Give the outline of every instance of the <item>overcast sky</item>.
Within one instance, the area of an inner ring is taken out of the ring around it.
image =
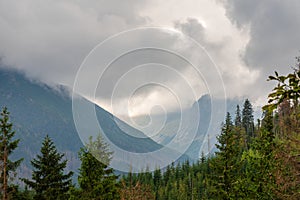
[[[42,1],[32,0],[15,1],[11,0],[0,0],[0,54],[2,67],[14,68],[23,71],[27,76],[49,84],[62,84],[72,87],[76,76],[84,60],[94,48],[106,39],[123,31],[146,27],[162,27],[153,31],[135,32],[115,37],[105,45],[109,45],[97,55],[99,64],[104,60],[118,55],[116,50],[149,46],[149,42],[153,42],[153,46],[160,46],[169,51],[145,50],[137,51],[110,61],[115,61],[108,67],[99,65],[100,71],[90,69],[84,74],[85,80],[81,80],[82,88],[89,87],[91,77],[98,76],[99,80],[95,97],[88,92],[80,91],[109,111],[121,114],[127,113],[133,116],[151,112],[152,106],[161,105],[164,110],[175,110],[179,106],[189,106],[203,94],[208,93],[216,96],[233,98],[238,97],[249,97],[257,106],[266,103],[266,96],[273,86],[271,83],[266,82],[267,77],[276,70],[284,74],[290,72],[295,63],[295,56],[299,55],[300,45],[300,0],[244,0],[156,0],[146,1],[134,0],[120,1],[112,0],[70,1],[64,0],[58,1],[46,0]],[[196,73],[191,63],[185,61],[180,55],[196,62],[196,67],[200,74]],[[199,43],[206,51],[196,50],[192,39]],[[212,63],[207,63],[207,58],[201,58],[209,55]],[[225,93],[223,93],[222,82],[224,83]],[[97,74],[105,70],[105,74]],[[178,55],[169,52],[176,51]]]

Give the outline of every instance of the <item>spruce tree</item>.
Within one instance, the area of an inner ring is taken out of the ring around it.
[[[53,142],[47,134],[44,140],[41,149],[41,155],[37,155],[37,158],[35,158],[30,162],[35,169],[32,174],[32,180],[26,179],[22,179],[28,186],[35,190],[36,194],[34,199],[44,200],[48,200],[67,199],[68,195],[67,193],[69,189],[72,185],[71,176],[74,174],[71,172],[64,174],[64,170],[67,164],[67,160],[62,160],[64,154],[59,153],[56,148]]]
[[[247,146],[248,148],[251,141],[251,137],[252,139],[254,136],[254,124],[253,109],[251,104],[249,100],[247,99],[246,99],[243,106],[242,115],[242,126],[244,127],[246,134],[247,144]]]
[[[153,176],[154,187],[155,195],[155,199],[159,199],[159,195],[160,197],[159,193],[160,185],[161,187],[162,177],[161,171],[159,168],[155,170]]]
[[[12,124],[9,119],[9,113],[6,107],[4,107],[1,113],[0,124],[0,153],[1,173],[0,182],[1,186],[2,198],[4,200],[8,199],[8,192],[9,188],[8,183],[9,177],[11,176],[10,172],[14,172],[18,166],[19,166],[23,159],[20,159],[16,161],[10,161],[9,157],[13,151],[17,148],[19,141],[19,139],[13,140],[15,133],[12,129]]]
[[[79,199],[97,199],[101,200],[103,199],[108,200],[113,199],[117,199],[119,195],[118,194],[117,176],[113,174],[113,169],[108,167],[108,165],[111,159],[112,152],[110,152],[107,144],[103,140],[100,133],[94,142],[91,136],[89,143],[79,151],[79,157],[81,161],[81,166],[79,170],[78,182],[80,187],[78,194]]]
[[[240,148],[240,157],[241,155],[243,150],[246,149],[247,143],[247,137],[245,129],[243,126],[242,119],[241,111],[239,105],[237,105],[235,115],[234,124],[234,128],[238,138],[237,137],[238,141],[236,143]]]
[[[218,142],[215,146],[220,150],[216,154],[216,158],[212,160],[213,168],[215,175],[214,179],[215,191],[214,197],[216,198],[229,199],[236,198],[237,193],[234,190],[234,185],[236,181],[236,177],[238,170],[238,158],[240,151],[238,144],[239,140],[238,135],[235,133],[233,123],[231,117],[229,113],[227,113],[225,122],[223,126],[222,125],[222,130],[221,134],[217,138]]]
[[[241,127],[242,125],[242,120],[241,113],[239,105],[237,105],[236,111],[235,115],[236,113],[236,116],[234,121],[235,123],[233,124],[237,127]]]

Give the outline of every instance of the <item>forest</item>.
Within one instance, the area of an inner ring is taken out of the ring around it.
[[[62,153],[58,152],[54,143],[49,136],[45,137],[41,144],[40,153],[30,162],[33,169],[31,179],[21,178],[21,181],[25,184],[24,188],[15,184],[14,178],[23,159],[11,160],[10,156],[18,146],[20,140],[14,138],[15,134],[13,124],[10,120],[9,108],[4,107],[1,112],[0,125],[0,152],[1,174],[0,178],[1,196],[2,200],[13,199],[37,199],[41,200],[68,199],[96,199],[103,200],[116,199],[141,200],[145,199],[166,200],[229,199],[300,199],[300,107],[299,103],[300,95],[300,60],[298,56],[296,66],[289,75],[280,75],[276,72],[268,78],[268,81],[276,82],[276,87],[268,94],[269,101],[263,108],[263,115],[261,119],[254,119],[252,104],[247,98],[242,105],[237,105],[235,113],[226,113],[220,132],[217,137],[216,152],[201,156],[197,162],[192,163],[188,161],[172,164],[163,169],[156,169],[153,173],[146,170],[136,173],[130,173],[118,175],[107,165],[100,162],[98,156],[106,160],[108,164],[114,154],[110,151],[108,145],[103,142],[100,135],[96,138],[90,138],[90,142],[77,153],[81,162],[78,178],[78,185],[72,182],[73,172],[65,172],[67,161]]]

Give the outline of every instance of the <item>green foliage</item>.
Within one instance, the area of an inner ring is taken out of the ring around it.
[[[108,165],[111,158],[112,152],[109,151],[108,146],[103,140],[100,133],[94,142],[91,136],[89,143],[83,149],[82,147],[79,153],[79,157],[81,161],[81,166],[79,170],[78,182],[80,187],[72,196],[72,199],[97,199],[102,200],[117,199],[119,194],[118,191],[117,176],[113,174],[113,169],[109,168]]]
[[[153,198],[147,198],[150,199],[163,199],[170,200],[193,199],[210,199],[212,196],[208,192],[208,188],[210,188],[210,182],[208,173],[209,171],[209,164],[210,158],[203,157],[200,161],[192,164],[187,161],[183,163],[175,165],[174,163],[172,164],[162,171],[158,169],[151,173],[146,170],[146,172],[142,172],[137,175],[129,173],[127,176],[122,177],[121,182],[126,182],[126,189],[131,185],[135,186],[137,184],[141,185],[144,188],[149,188],[150,186],[151,191],[147,191],[150,197],[154,193]]]
[[[1,168],[0,181],[2,194],[5,200],[9,194],[8,189],[8,180],[13,178],[14,173],[21,163],[23,159],[20,159],[16,161],[12,161],[8,158],[18,146],[19,140],[19,139],[13,140],[15,133],[12,129],[12,125],[13,125],[10,121],[9,117],[9,113],[6,107],[4,107],[1,113],[0,124],[0,158]]]
[[[234,121],[235,123],[233,124],[237,127],[241,127],[242,125],[242,118],[240,109],[239,105],[237,105],[236,114],[235,112],[236,116]]]
[[[73,172],[70,172],[64,175],[64,170],[68,161],[66,160],[61,161],[64,155],[57,152],[56,148],[49,136],[46,136],[43,142],[41,149],[41,155],[37,155],[37,157],[30,162],[35,169],[32,174],[32,180],[26,179],[22,179],[28,186],[35,190],[36,194],[35,195],[35,199],[45,200],[64,199],[69,198],[67,193],[69,189],[72,184],[71,179]]]
[[[15,185],[10,185],[9,190],[9,197],[8,199],[26,200],[33,200],[34,198],[34,191],[29,191],[26,186],[25,189],[20,189],[19,186]]]
[[[254,137],[254,124],[253,109],[251,104],[249,100],[247,99],[246,99],[243,106],[242,115],[242,125],[245,130],[246,134],[246,143],[248,148],[251,142],[251,138]]]
[[[237,189],[243,192],[243,198],[252,199],[275,199],[274,192],[276,186],[274,177],[275,161],[274,151],[276,146],[274,138],[272,133],[264,129],[263,128],[260,132],[259,136],[255,138],[249,150],[243,152],[242,161],[246,162],[245,168],[245,172],[242,177],[240,177],[239,183]]]
[[[273,80],[278,82],[278,84],[268,96],[269,98],[268,105],[264,106],[263,109],[272,111],[278,107],[284,100],[288,99],[294,101],[295,104],[299,104],[298,103],[300,96],[300,57],[296,57],[296,59],[297,63],[293,73],[291,73],[286,76],[280,76],[275,70],[275,76],[269,76],[269,77],[268,81]]]
[[[300,108],[299,104],[300,92],[300,57],[296,57],[296,68],[294,68],[294,72],[285,76],[279,75],[275,70],[275,76],[269,76],[269,80],[277,81],[278,84],[269,95],[269,104],[262,108],[267,112],[274,112],[275,109],[276,116],[273,120],[274,129],[276,133],[277,140],[279,141],[280,145],[276,153],[277,160],[276,179],[277,186],[276,195],[282,199],[300,199],[300,133]]]
[[[299,143],[287,143],[292,146],[293,152],[287,151],[288,147],[284,145],[286,142],[276,135],[275,130],[277,125],[282,117],[277,115],[274,117],[272,112],[264,112],[264,116],[261,123],[256,130],[254,127],[252,109],[251,103],[247,99],[244,105],[242,118],[239,114],[239,108],[238,106],[234,122],[234,125],[228,112],[221,130],[221,134],[217,137],[218,141],[217,145],[218,151],[211,157],[203,156],[197,163],[191,163],[187,162],[175,165],[173,164],[162,170],[157,169],[153,173],[145,172],[134,175],[124,176],[121,181],[126,183],[139,184],[150,188],[156,199],[180,200],[191,199],[288,199],[297,199],[299,196],[299,188],[297,178],[300,167],[296,158],[293,162],[282,158],[287,158],[291,159],[291,155],[299,155]],[[288,122],[291,124],[298,123],[297,130],[299,134],[300,124],[293,118]],[[245,149],[245,141],[247,137],[250,141]],[[289,167],[285,166],[286,162],[290,162]],[[284,116],[293,116],[285,112]],[[245,134],[251,129],[252,134]]]
[[[222,128],[221,135],[217,136],[218,142],[215,146],[220,150],[216,152],[216,157],[210,162],[213,166],[213,173],[211,176],[213,181],[212,184],[216,191],[212,191],[213,195],[217,198],[228,199],[233,199],[231,198],[237,199],[239,193],[236,191],[237,179],[241,170],[240,152],[241,146],[241,134],[238,133],[232,122],[231,117],[229,113],[227,113],[225,123]]]

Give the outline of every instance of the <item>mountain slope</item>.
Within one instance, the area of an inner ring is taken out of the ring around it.
[[[224,120],[224,116],[226,115],[226,112],[230,112],[234,116],[236,105],[243,103],[237,99],[227,99],[226,101],[221,99],[214,99],[207,95],[203,95],[198,101],[194,103],[191,107],[181,111],[181,113],[172,113],[171,119],[168,119],[164,127],[153,139],[156,142],[163,145],[167,145],[170,141],[174,140],[171,148],[183,150],[185,146],[189,147],[183,152],[190,158],[194,160],[199,159],[202,153],[206,154],[209,152],[213,152],[216,141],[216,137],[220,132],[221,124]],[[192,136],[194,138],[186,137],[181,140],[177,142],[173,138],[178,134]],[[180,117],[186,113],[187,118],[184,120]],[[207,142],[209,136],[209,143]],[[196,134],[191,134],[193,132]],[[199,109],[199,112],[196,110]]]
[[[55,90],[37,82],[30,81],[21,74],[17,72],[0,69],[0,107],[6,106],[11,114],[11,120],[13,123],[13,127],[16,132],[16,137],[21,139],[19,146],[14,153],[13,157],[17,158],[24,157],[25,159],[21,169],[21,176],[30,176],[30,160],[39,152],[42,140],[47,133],[53,140],[59,151],[65,152],[68,159],[68,170],[76,171],[80,164],[77,157],[77,152],[83,145],[78,135],[74,124],[72,112],[72,101],[68,96],[66,91],[62,88]],[[124,133],[117,124],[121,123],[123,128],[124,127],[135,135],[145,136],[143,133],[131,127],[100,107],[96,106],[96,113],[101,127],[111,141],[119,147],[127,151],[141,153],[154,151],[163,147],[149,138],[137,138]],[[82,97],[81,100],[94,106],[95,105]],[[96,133],[87,133],[90,134],[98,134]]]

